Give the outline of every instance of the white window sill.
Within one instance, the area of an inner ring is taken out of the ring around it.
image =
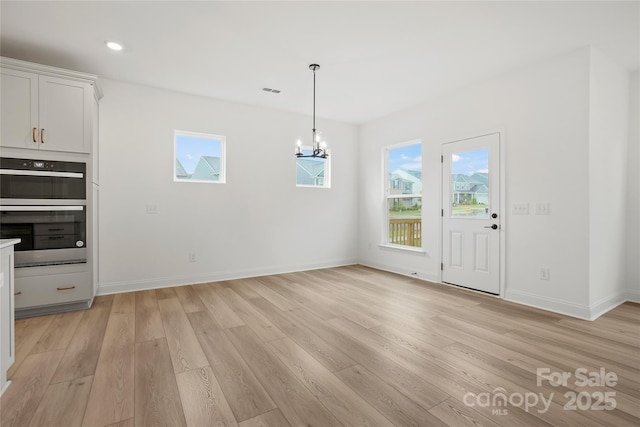
[[[378,246],[384,249],[389,249],[396,250],[404,252],[409,252],[413,253],[426,255],[426,251],[424,249],[416,247],[412,247],[399,245],[385,244],[378,244]]]

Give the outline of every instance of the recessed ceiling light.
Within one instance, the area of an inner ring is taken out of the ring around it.
[[[121,51],[123,48],[124,47],[120,44],[116,42],[111,41],[107,41],[106,44],[109,49],[116,51]]]

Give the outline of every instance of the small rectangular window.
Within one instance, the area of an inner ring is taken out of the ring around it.
[[[420,141],[412,141],[412,142],[385,147],[384,151],[385,161],[385,177],[384,181],[386,198],[385,203],[386,224],[385,229],[385,244],[413,247],[422,247],[422,145]]]
[[[224,136],[176,130],[174,133],[174,181],[179,182],[203,182],[224,183],[226,170],[225,166],[226,162],[225,156],[226,140]]]
[[[330,188],[330,156],[326,158],[296,158],[296,185],[299,187],[311,187]],[[303,147],[302,152],[304,155],[308,155],[312,153],[312,149],[309,147]]]

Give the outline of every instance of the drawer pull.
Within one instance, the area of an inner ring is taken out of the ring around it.
[[[14,296],[18,296],[22,294],[22,291],[17,291],[19,292],[14,292]]]
[[[76,286],[71,286],[69,287],[57,287],[57,289],[58,291],[71,290],[76,288]]]

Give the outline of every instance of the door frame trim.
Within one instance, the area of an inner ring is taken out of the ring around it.
[[[499,292],[498,296],[502,299],[505,299],[506,281],[506,233],[508,229],[507,222],[506,163],[506,154],[505,131],[504,127],[491,129],[477,132],[469,132],[445,139],[440,144],[440,155],[443,156],[444,146],[445,144],[457,142],[498,133],[499,147],[499,155],[500,163],[499,167],[500,175],[499,185],[500,197],[501,226],[499,239],[500,243],[500,251]],[[444,208],[443,201],[444,167],[443,161],[440,166],[439,205],[441,212]],[[444,219],[441,214],[439,223],[440,237],[439,247],[440,257],[440,262],[444,263],[444,258],[443,245],[444,241],[443,230],[443,223]],[[448,284],[443,282],[443,273],[441,268],[437,275],[440,284]]]

